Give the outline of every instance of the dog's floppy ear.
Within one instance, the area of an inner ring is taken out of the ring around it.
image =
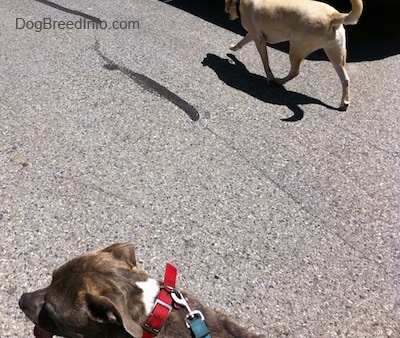
[[[123,302],[119,300],[111,300],[110,298],[100,295],[86,294],[87,310],[89,316],[91,320],[101,323],[105,323],[121,325],[124,327],[125,331],[129,333],[133,337],[138,338],[142,337],[143,331],[140,325],[132,319],[127,310]]]
[[[129,243],[118,243],[110,246],[101,251],[106,252],[110,252],[117,259],[126,262],[132,268],[136,266],[135,249],[134,245]]]

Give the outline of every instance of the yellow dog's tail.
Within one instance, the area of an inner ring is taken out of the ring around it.
[[[352,5],[352,9],[351,10],[344,19],[343,24],[348,25],[355,25],[360,17],[362,13],[363,9],[363,4],[362,0],[350,0]]]
[[[357,24],[358,20],[360,17],[362,13],[363,9],[363,4],[362,0],[350,0],[351,2],[352,8],[350,12],[348,13],[337,13],[333,19],[332,24],[336,26],[341,24],[348,25],[353,25]]]

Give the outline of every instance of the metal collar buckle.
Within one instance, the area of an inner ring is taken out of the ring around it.
[[[166,308],[167,310],[168,308],[168,314],[172,309],[173,307],[165,302],[159,299],[156,299],[154,307],[155,306],[160,305]]]
[[[155,336],[157,336],[159,334],[160,330],[159,330],[155,328],[154,328],[147,323],[146,323],[142,325],[143,328],[154,335]]]

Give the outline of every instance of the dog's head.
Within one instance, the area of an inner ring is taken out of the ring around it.
[[[225,0],[225,12],[229,14],[229,16],[230,20],[234,20],[238,18],[239,18],[237,11],[237,9],[236,4],[237,0]]]
[[[54,271],[51,284],[46,288],[30,293],[26,293],[21,296],[19,304],[26,315],[35,325],[35,336],[41,338],[47,338],[56,335],[66,337],[142,337],[142,329],[139,323],[143,321],[147,313],[142,298],[143,291],[137,283],[144,282],[149,279],[148,275],[142,270],[136,267],[135,253],[133,245],[127,244],[115,244],[103,250],[94,252],[77,257],[66,263]]]

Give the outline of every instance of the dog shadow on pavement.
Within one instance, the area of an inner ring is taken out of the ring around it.
[[[224,83],[234,88],[242,91],[264,102],[274,104],[287,106],[293,112],[293,116],[281,120],[288,122],[295,122],[301,120],[304,116],[304,112],[299,105],[306,104],[318,104],[333,110],[337,109],[324,103],[318,99],[312,98],[306,95],[287,90],[282,86],[273,84],[268,85],[265,77],[255,74],[249,72],[245,65],[241,62],[232,54],[227,54],[229,59],[222,58],[214,54],[208,54],[202,62],[203,66],[210,67]]]

